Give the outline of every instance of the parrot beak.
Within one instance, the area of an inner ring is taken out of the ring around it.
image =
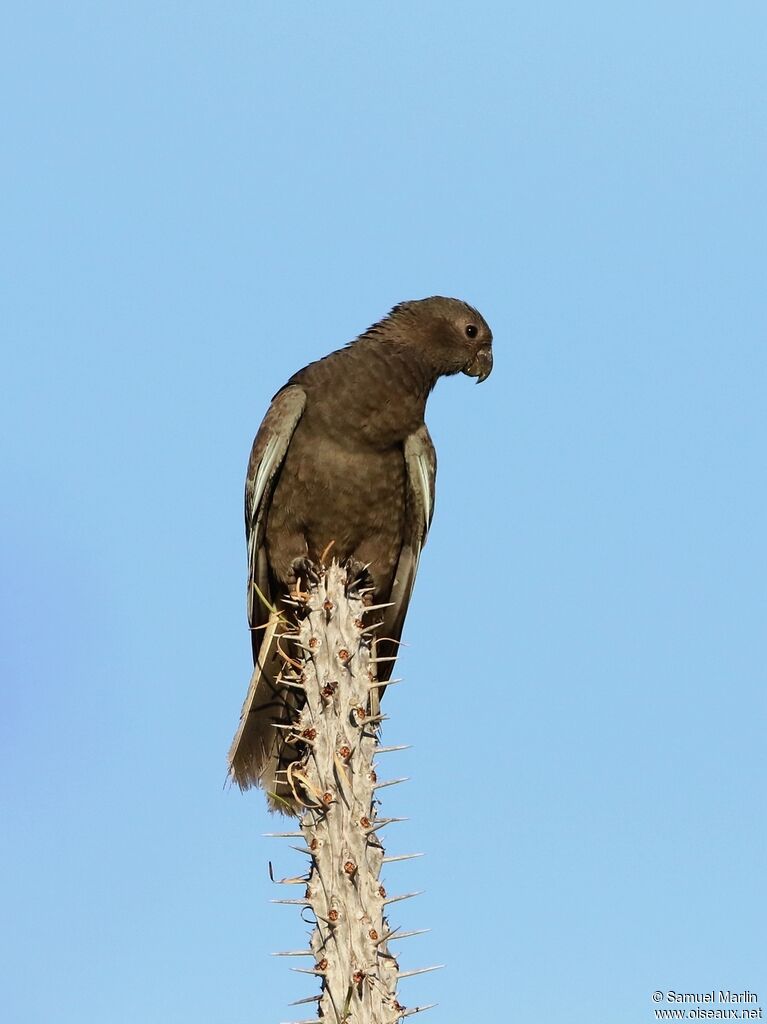
[[[465,375],[477,378],[477,383],[481,383],[489,377],[493,367],[493,358],[491,346],[489,344],[481,347],[463,371]]]

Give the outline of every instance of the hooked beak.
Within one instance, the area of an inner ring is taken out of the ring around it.
[[[474,357],[462,372],[466,375],[477,378],[477,383],[481,383],[489,377],[493,367],[493,358],[491,346],[489,344],[480,348]]]

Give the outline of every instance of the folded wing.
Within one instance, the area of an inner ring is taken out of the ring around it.
[[[306,403],[306,394],[299,386],[289,386],[275,396],[254,440],[247,472],[245,494],[245,523],[248,559],[247,606],[253,650],[254,667],[245,701],[242,708],[239,725],[228,755],[230,774],[242,789],[261,782],[268,790],[273,780],[263,777],[273,759],[272,749],[279,739],[279,730],[273,728],[274,723],[286,721],[289,715],[288,691],[276,683],[280,664],[275,648],[275,635],[278,630],[278,615],[273,607],[264,537],[271,499],[287,450]]]
[[[433,516],[436,473],[436,453],[426,425],[422,426],[404,442],[404,454],[408,489],[406,527],[390,598],[393,606],[385,610],[376,651],[378,657],[391,657],[397,654],[403,627],[414,585],[420,557]],[[378,677],[381,682],[390,679],[395,662],[379,662]]]

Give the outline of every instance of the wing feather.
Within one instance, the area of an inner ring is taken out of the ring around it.
[[[408,491],[406,529],[399,557],[390,599],[392,607],[385,613],[378,653],[389,656],[396,655],[419,564],[420,557],[433,516],[436,473],[436,454],[427,427],[424,425],[406,439],[403,447]],[[394,664],[382,662],[379,666],[379,680],[389,679]]]
[[[306,403],[306,393],[299,386],[288,386],[276,394],[254,440],[248,467],[245,492],[245,524],[248,553],[248,574],[247,599],[248,619],[252,628],[262,625],[268,620],[270,608],[263,601],[270,601],[267,560],[264,548],[264,535],[272,493],[289,445]]]
[[[264,536],[273,492],[290,443],[306,404],[306,393],[299,386],[287,386],[275,396],[254,440],[246,476],[245,497],[245,524],[248,554],[247,610],[251,631],[254,666],[237,730],[228,755],[230,774],[241,788],[263,783],[267,789],[275,787],[274,772],[278,762],[272,755],[282,741],[280,732],[272,724],[287,717],[289,693],[275,682],[279,671],[274,646],[280,616],[271,606],[268,562]]]

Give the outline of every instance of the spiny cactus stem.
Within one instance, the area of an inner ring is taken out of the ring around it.
[[[302,761],[288,767],[287,780],[304,808],[300,829],[312,859],[305,900],[289,901],[312,909],[317,923],[309,941],[315,966],[291,970],[321,977],[322,989],[318,1002],[318,1019],[334,1024],[395,1024],[406,1012],[395,996],[400,967],[387,945],[388,926],[384,911],[387,904],[416,894],[387,898],[379,878],[385,854],[376,831],[395,819],[377,819],[377,790],[406,780],[396,778],[378,784],[372,762],[379,749],[378,727],[386,717],[378,712],[376,664],[394,661],[394,657],[374,658],[374,628],[364,616],[388,605],[365,605],[366,589],[347,589],[345,572],[335,563],[320,574],[320,581],[309,586],[299,621],[299,636],[291,642],[304,661],[297,668],[306,699],[292,730],[296,738],[312,734]],[[286,883],[305,881],[291,878]]]

